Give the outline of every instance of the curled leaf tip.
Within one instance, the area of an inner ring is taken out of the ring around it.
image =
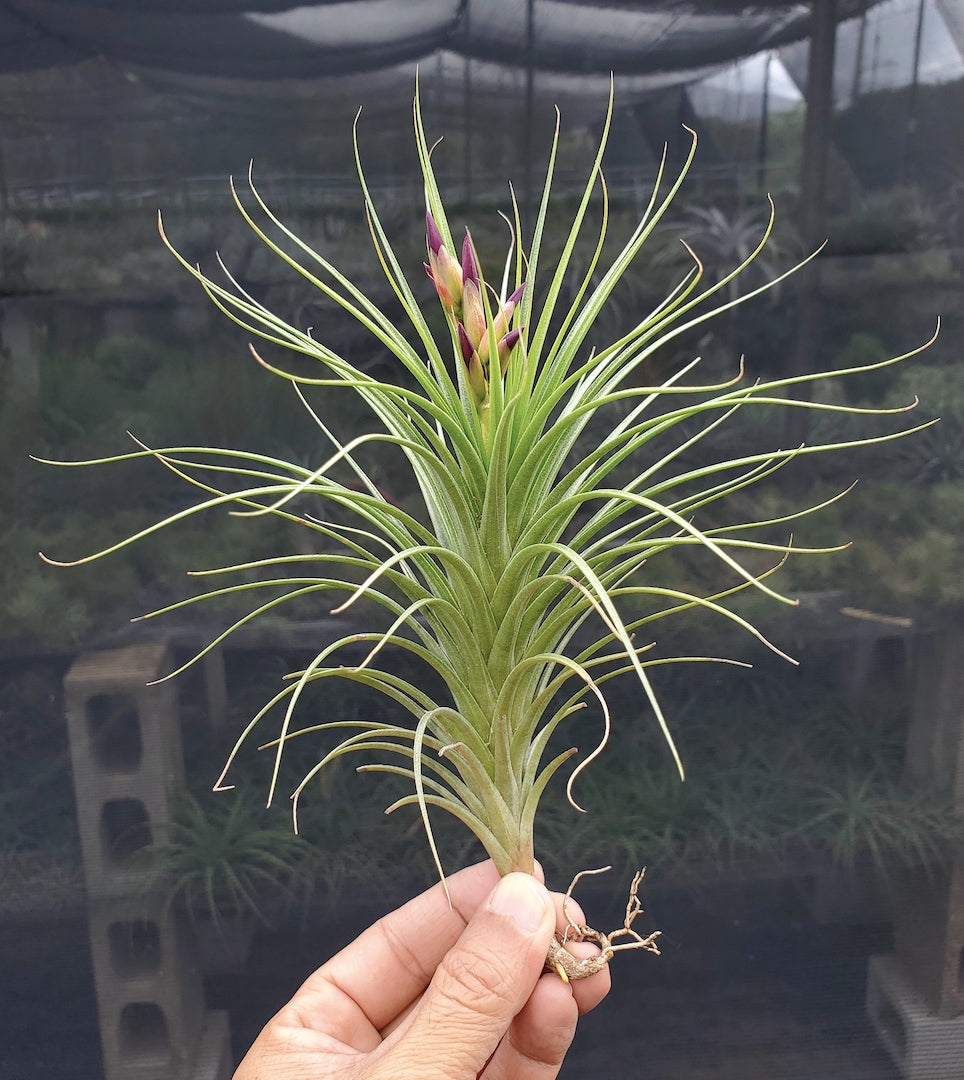
[[[39,558],[46,564],[55,567],[69,567],[77,564],[76,562],[55,560],[49,557],[42,551],[38,551]]]

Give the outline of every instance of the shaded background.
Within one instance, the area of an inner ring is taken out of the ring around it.
[[[410,108],[417,69],[429,137],[445,136],[434,157],[453,221],[470,223],[482,252],[500,250],[509,179],[529,220],[559,106],[558,223],[585,179],[614,75],[616,108],[606,164],[614,236],[627,234],[646,205],[664,145],[673,166],[698,130],[699,157],[668,223],[655,234],[605,313],[615,333],[652,308],[676,279],[683,236],[718,276],[751,250],[766,221],[766,193],[777,203],[775,236],[743,286],[748,289],[830,238],[811,270],[653,361],[655,376],[701,352],[709,376],[732,372],[741,353],[752,378],[871,363],[919,346],[943,317],[940,339],[914,362],[850,379],[827,400],[874,407],[920,400],[916,416],[942,421],[910,441],[799,465],[746,513],[819,501],[860,478],[852,495],[803,525],[795,541],[853,545],[821,561],[789,562],[778,584],[803,602],[789,617],[755,610],[776,642],[803,661],[794,669],[712,625],[682,622],[664,646],[753,660],[754,671],[676,672],[659,686],[691,774],[678,786],[631,686],[613,688],[617,743],[583,785],[584,817],[548,797],[539,848],[556,887],[581,866],[614,862],[613,884],[588,889],[583,905],[618,924],[626,875],[647,864],[647,911],[667,936],[663,959],[623,960],[612,1000],[584,1024],[564,1075],[886,1078],[909,1072],[951,1080],[964,1057],[963,689],[960,676],[964,492],[964,372],[959,364],[964,285],[964,7],[960,0],[593,3],[588,0],[345,0],[341,3],[5,0],[0,6],[0,476],[3,608],[0,614],[0,961],[5,969],[0,1077],[221,1076],[306,973],[367,921],[433,880],[417,819],[380,813],[400,792],[390,779],[327,773],[306,802],[303,844],[291,839],[287,811],[260,809],[266,763],[253,751],[238,762],[239,791],[215,798],[209,791],[239,731],[288,672],[345,629],[308,602],[241,636],[153,696],[143,684],[218,635],[232,613],[198,608],[132,627],[129,619],[192,593],[184,570],[253,558],[291,542],[280,526],[205,516],[88,567],[55,571],[35,558],[82,556],[187,504],[177,479],[146,463],[79,471],[41,467],[26,456],[78,459],[125,452],[128,429],[147,443],[233,445],[316,465],[325,451],[289,393],[248,358],[246,336],[217,313],[158,241],[155,211],[186,258],[212,268],[219,253],[247,290],[363,367],[390,374],[377,345],[289,275],[239,221],[226,180],[249,169],[273,210],[390,310],[394,300],[373,256],[355,174],[351,135],[355,115],[366,174],[395,245],[417,281],[425,243]],[[788,413],[724,429],[718,451],[854,437],[855,423]],[[312,702],[320,718],[387,714],[387,706],[350,688]],[[368,424],[360,406],[320,394],[316,403],[344,438]],[[389,457],[370,463],[382,488],[403,505],[415,499],[403,468]],[[461,833],[441,824],[449,866],[476,855]],[[324,749],[315,743],[290,756],[289,790]],[[678,560],[666,572],[698,586],[706,568]]]

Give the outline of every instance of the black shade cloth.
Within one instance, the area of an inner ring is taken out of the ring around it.
[[[810,4],[779,1],[742,4],[729,0],[686,0],[634,3],[624,0],[535,0],[531,7],[523,0],[325,0],[299,5],[280,0],[131,0],[5,0],[0,6],[0,73],[59,66],[102,57],[121,63],[190,74],[251,79],[315,78],[383,68],[424,57],[441,48],[510,67],[532,67],[545,71],[639,74],[700,69],[805,37],[809,30]],[[843,19],[870,7],[872,0],[838,0],[838,17]]]

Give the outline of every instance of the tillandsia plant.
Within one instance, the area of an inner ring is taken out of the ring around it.
[[[298,798],[319,771],[346,754],[366,754],[361,770],[380,770],[404,777],[412,788],[388,810],[417,804],[439,873],[445,878],[433,836],[431,810],[446,810],[473,832],[502,873],[534,870],[533,824],[546,786],[578,754],[575,748],[556,749],[553,736],[568,716],[594,702],[602,714],[598,742],[569,772],[566,792],[575,810],[578,775],[604,752],[612,722],[602,686],[620,674],[635,677],[681,778],[685,770],[649,677],[653,666],[712,657],[656,657],[647,638],[654,624],[675,613],[696,610],[729,620],[759,638],[761,633],[727,603],[745,589],[791,604],[765,580],[790,554],[793,543],[758,538],[819,506],[773,519],[700,526],[703,511],[767,478],[797,456],[860,446],[896,437],[893,432],[848,442],[773,450],[687,467],[682,458],[742,409],[775,405],[878,414],[903,410],[861,409],[794,399],[786,396],[802,378],[746,382],[742,363],[731,379],[711,386],[686,383],[697,358],[655,385],[639,384],[646,361],[676,338],[778,282],[735,293],[728,286],[763,251],[774,214],[750,256],[721,279],[707,284],[698,256],[666,298],[617,340],[605,343],[604,305],[677,194],[695,154],[695,135],[680,173],[666,185],[661,164],[646,212],[614,258],[603,258],[610,209],[602,165],[612,108],[559,253],[543,268],[559,121],[529,242],[523,246],[519,205],[510,197],[508,253],[498,287],[486,276],[469,232],[455,241],[436,180],[415,90],[414,127],[426,203],[426,268],[444,312],[445,332],[433,335],[416,287],[394,251],[368,187],[355,137],[357,171],[375,254],[409,324],[406,334],[370,297],[273,215],[248,176],[258,219],[231,185],[238,212],[268,248],[364,327],[407,374],[398,383],[373,376],[255,300],[224,267],[220,283],[178,257],[219,309],[251,335],[318,362],[319,374],[305,375],[253,354],[270,373],[289,381],[332,451],[314,470],[259,453],[200,447],[147,448],[83,465],[152,457],[201,491],[195,505],[70,566],[96,559],[196,513],[219,507],[240,515],[278,515],[338,547],[317,554],[288,553],[198,573],[230,582],[164,608],[154,616],[211,598],[266,590],[268,596],[210,644],[212,649],[238,627],[295,599],[343,594],[332,613],[344,612],[365,597],[387,611],[387,628],[345,635],[323,649],[252,719],[238,740],[217,786],[222,786],[238,750],[276,707],[282,707],[268,800],[275,796],[283,751],[293,738],[321,731],[341,731],[340,740],[307,774],[293,793],[296,828]],[[348,679],[385,694],[412,716],[409,724],[355,718],[301,726],[297,706],[307,688],[333,678]],[[361,448],[386,444],[404,455],[424,503],[423,512],[409,512],[385,497],[357,456]],[[636,876],[622,929],[608,936],[573,922],[567,936],[595,939],[603,950],[594,966],[575,962],[560,942],[548,964],[566,978],[589,974],[621,948],[657,948],[631,928],[639,907]],[[370,409],[377,428],[342,444],[308,400],[312,387],[340,388],[358,395]],[[726,583],[706,596],[659,580],[660,556],[685,548],[701,548],[719,561]],[[408,653],[441,677],[448,695],[437,699],[383,662],[390,648]],[[307,495],[355,516],[351,525],[320,519],[302,510]],[[571,301],[561,299],[574,277],[577,246],[592,222],[590,252]],[[344,664],[345,649],[370,644],[362,661]],[[766,559],[763,572],[746,565]]]

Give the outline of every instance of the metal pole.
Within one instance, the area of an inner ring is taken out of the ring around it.
[[[903,180],[906,175],[911,158],[918,122],[918,89],[919,83],[923,28],[925,11],[925,0],[919,0],[914,40],[912,64],[912,76],[910,85],[906,120],[901,142],[901,150],[898,162],[898,178]]]
[[[867,14],[865,10],[860,18],[853,77],[851,92],[851,104],[855,103],[860,97],[865,49]]]
[[[806,248],[811,251],[823,243],[827,153],[832,131],[833,103],[833,79],[837,8],[836,0],[813,0],[811,8],[811,29],[800,183],[800,233]],[[817,338],[821,321],[818,268],[814,261],[797,274],[797,341],[791,357],[789,375],[794,376],[806,375],[814,370]],[[785,429],[786,445],[791,448],[805,442],[809,429],[809,411],[804,408],[788,408]],[[792,388],[793,396],[802,401],[810,400],[812,389],[810,383],[800,383]]]
[[[768,157],[768,123],[770,72],[773,54],[768,52],[765,63],[762,91],[761,111],[758,137],[757,158],[757,176],[758,186],[761,190],[765,189]]]
[[[463,0],[461,15],[462,35],[466,45],[463,54],[463,159],[465,200],[467,206],[471,203],[472,195],[472,136],[473,132],[471,60],[469,42],[471,31],[471,23],[470,0]]]
[[[535,13],[535,0],[527,0],[526,21],[526,77],[525,98],[524,151],[525,165],[524,173],[525,191],[525,212],[527,222],[531,221],[533,210],[533,142],[534,118]]]

